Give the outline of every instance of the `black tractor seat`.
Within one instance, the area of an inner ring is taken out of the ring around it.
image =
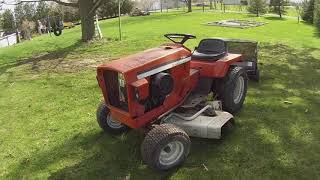
[[[227,46],[226,42],[220,39],[204,39],[200,41],[199,45],[195,50],[192,55],[192,60],[211,61],[216,61],[226,56],[227,52]]]

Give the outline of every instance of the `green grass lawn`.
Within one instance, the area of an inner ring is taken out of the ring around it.
[[[308,179],[320,179],[320,39],[314,27],[303,23],[298,24],[295,19],[280,19],[272,17],[256,17],[244,14],[197,12],[192,13],[172,12],[143,17],[123,17],[123,41],[118,41],[117,19],[100,22],[105,39],[89,44],[80,43],[80,27],[64,31],[60,37],[41,36],[14,46],[0,49],[0,179],[167,179]],[[149,168],[141,162],[140,147],[143,136],[134,130],[117,138],[103,133],[96,123],[95,113],[96,107],[101,99],[101,94],[96,81],[95,65],[152,47],[166,42],[162,35],[170,32],[189,33],[197,35],[198,39],[188,42],[187,46],[193,48],[202,38],[212,37],[240,38],[260,41],[259,63],[261,70],[261,83],[250,82],[247,98],[240,114],[236,116],[236,128],[224,140],[213,140],[192,138],[191,152],[186,162],[180,168],[165,172],[157,172]],[[240,29],[205,26],[203,23],[222,19],[247,19],[268,22],[265,26],[249,29]],[[208,168],[206,172],[204,165]]]

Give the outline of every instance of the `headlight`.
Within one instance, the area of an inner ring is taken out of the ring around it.
[[[123,74],[119,73],[118,76],[119,86],[121,87],[125,87],[125,80]]]
[[[125,80],[123,74],[119,73],[118,75],[119,89],[119,100],[123,102],[126,102],[126,91]]]

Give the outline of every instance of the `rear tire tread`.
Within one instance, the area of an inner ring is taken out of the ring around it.
[[[231,113],[236,113],[240,111],[245,100],[246,94],[247,93],[248,77],[246,71],[241,67],[235,67],[231,69],[230,70],[226,77],[218,80],[217,83],[216,87],[216,91],[218,94],[218,99],[222,101],[222,109]],[[237,104],[234,103],[233,94],[235,86],[236,81],[239,76],[243,76],[244,80],[245,80],[244,84],[244,88],[242,97],[239,103]]]

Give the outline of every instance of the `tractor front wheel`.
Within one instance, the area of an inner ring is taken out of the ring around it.
[[[229,72],[225,78],[218,80],[216,87],[216,88],[218,95],[218,99],[222,101],[222,108],[227,111],[231,113],[235,113],[239,112],[242,107],[243,104],[246,96],[248,83],[248,79],[246,71],[241,67],[235,67],[229,70]]]
[[[121,134],[127,131],[128,131],[129,128],[127,126],[116,120],[112,117],[110,111],[107,107],[104,102],[101,102],[98,107],[97,110],[96,117],[97,115],[97,120],[99,125],[105,132],[113,134]]]
[[[189,153],[190,147],[191,142],[189,137],[184,131],[172,124],[160,124],[162,125],[157,125],[149,131],[144,140],[141,147],[141,151],[142,157],[145,163],[151,167],[158,170],[167,170],[175,167],[183,163]]]

